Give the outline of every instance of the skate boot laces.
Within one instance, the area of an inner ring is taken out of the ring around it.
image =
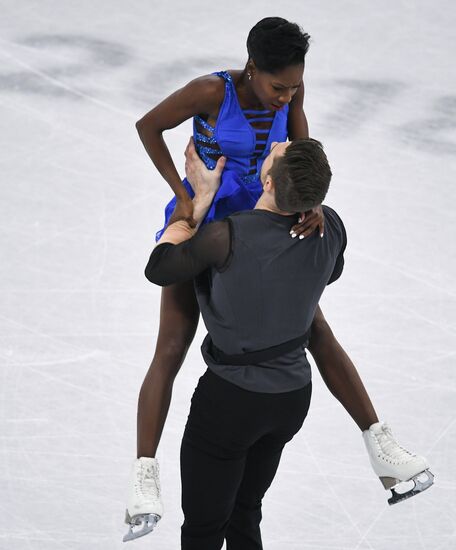
[[[132,468],[130,494],[125,515],[125,521],[129,526],[128,532],[123,538],[124,542],[130,541],[140,537],[144,536],[153,531],[163,514],[163,505],[161,501],[161,490],[160,486],[158,461],[154,458],[144,457],[140,457],[134,461]]]
[[[158,499],[160,496],[159,469],[158,463],[154,465],[152,464],[144,464],[142,461],[136,473],[136,477],[134,485],[136,494],[138,498],[148,500],[152,497]]]
[[[379,432],[374,434],[376,438],[380,451],[387,456],[387,461],[393,464],[405,464],[416,456],[398,444],[394,438],[390,428],[387,423],[383,423]]]

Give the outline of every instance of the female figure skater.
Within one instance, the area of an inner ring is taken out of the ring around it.
[[[179,220],[186,220],[192,228],[197,225],[193,217],[193,190],[187,179],[181,180],[163,138],[163,132],[193,117],[193,136],[197,152],[208,169],[224,168],[218,191],[202,223],[219,220],[234,212],[253,208],[262,192],[260,177],[261,166],[269,151],[271,143],[308,137],[308,125],[303,109],[304,87],[303,81],[304,61],[309,45],[309,35],[302,32],[298,25],[275,17],[262,19],[251,30],[247,38],[248,62],[243,70],[222,71],[197,78],[171,95],[135,124],[148,155],[176,195],[165,208],[165,226],[156,235],[157,242],[168,225]],[[138,406],[138,425],[137,456],[132,469],[130,491],[125,521],[132,526],[141,526],[137,532],[130,531],[124,541],[149,533],[163,513],[160,491],[158,463],[155,455],[170,404],[173,381],[184,360],[197,328],[200,313],[192,281],[170,285],[162,289],[159,332],[154,357],[141,388]],[[353,364],[338,343],[324,319],[312,326],[312,338],[309,347],[319,369],[327,370],[328,365]],[[351,403],[350,395],[338,397],[362,431],[379,421],[369,399],[359,403]],[[301,214],[300,224],[292,227],[290,238],[304,238],[318,228],[323,237],[323,211],[319,208]],[[331,376],[324,380],[331,391]]]

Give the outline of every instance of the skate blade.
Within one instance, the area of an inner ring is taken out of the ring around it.
[[[160,516],[153,514],[143,514],[135,516],[134,515],[131,519],[127,511],[125,521],[129,525],[129,529],[127,533],[123,538],[123,542],[134,540],[140,537],[144,536],[153,531],[157,524],[160,519]]]
[[[434,482],[434,475],[428,470],[424,470],[424,471],[411,478],[412,479],[408,480],[414,483],[414,487],[408,491],[401,493],[396,491],[394,487],[389,487],[392,493],[392,497],[388,499],[389,505],[393,505],[415,496],[420,493],[432,486]],[[421,479],[419,478],[426,475],[426,479]]]

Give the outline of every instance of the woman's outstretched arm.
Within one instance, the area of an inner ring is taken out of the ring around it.
[[[311,337],[308,348],[312,355],[323,379],[328,388],[344,407],[362,431],[366,430],[373,424],[379,421],[369,396],[357,371],[352,361],[336,339],[319,306],[318,307],[312,325]]]

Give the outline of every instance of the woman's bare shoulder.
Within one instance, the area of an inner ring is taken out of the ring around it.
[[[225,91],[225,83],[224,79],[212,74],[207,74],[193,79],[166,98],[145,115],[138,121],[137,125],[150,125],[162,131],[173,128],[192,117],[196,115],[203,115],[215,119],[218,115],[219,109],[223,102]]]
[[[204,102],[211,110],[216,109],[219,107],[223,100],[225,92],[225,82],[223,78],[212,74],[207,74],[198,77],[189,82],[187,86],[193,93],[198,94],[202,100],[204,97]]]

